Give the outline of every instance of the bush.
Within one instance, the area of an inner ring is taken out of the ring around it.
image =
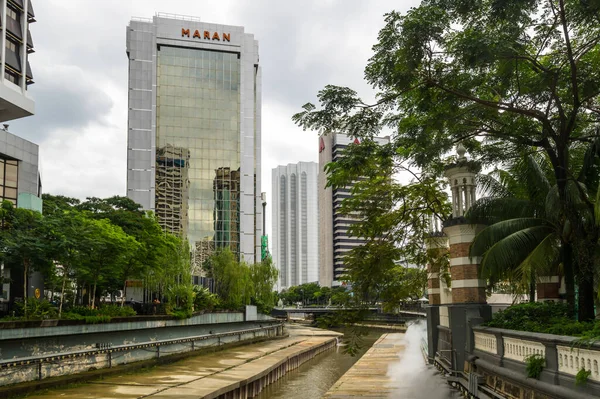
[[[102,304],[98,309],[98,315],[104,315],[112,317],[129,317],[134,316],[137,314],[135,310],[128,306],[122,306],[114,304]]]
[[[495,314],[492,320],[486,323],[487,326],[514,330],[573,336],[581,336],[595,328],[594,323],[588,322],[578,322],[568,317],[568,310],[567,305],[563,303],[545,302],[537,302],[514,305],[506,309]]]
[[[545,363],[545,358],[538,354],[533,354],[529,356],[525,357],[527,377],[532,378],[538,379],[544,367]]]
[[[106,315],[82,315],[71,311],[63,313],[62,318],[68,320],[74,320],[83,321],[87,324],[93,324],[108,323],[111,321],[111,317]]]
[[[46,300],[38,300],[34,298],[28,298],[26,304],[22,302],[15,302],[15,316],[25,317],[25,309],[26,311],[28,320],[41,320],[52,319],[57,317],[57,310],[51,303]]]
[[[219,304],[219,300],[216,295],[211,293],[207,288],[200,286],[194,286],[194,309],[197,311],[203,310],[206,311],[211,311],[216,308]]]
[[[584,384],[587,383],[588,379],[591,374],[591,370],[586,370],[584,368],[580,369],[576,375],[575,380],[575,384],[579,386]]]
[[[190,318],[193,314],[192,310],[190,309],[176,309],[171,312],[171,316],[172,316],[177,319],[185,319]]]

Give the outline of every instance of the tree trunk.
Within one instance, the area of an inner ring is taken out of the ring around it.
[[[28,283],[29,263],[27,259],[26,258],[23,262],[24,272],[23,270],[24,276],[24,280],[23,284],[24,290],[23,296],[24,312],[24,316],[26,320],[28,315],[27,312],[27,307],[28,291],[27,293]]]
[[[578,310],[578,320],[582,322],[585,321],[593,321],[595,317],[594,306],[594,288],[593,279],[584,277],[579,285]]]
[[[121,307],[123,307],[125,302],[126,292],[126,282],[124,282],[124,286],[122,298],[121,303]]]
[[[563,243],[563,267],[565,276],[565,285],[567,305],[568,305],[569,316],[575,317],[575,288],[574,275],[572,247],[571,243]]]
[[[91,293],[92,293],[92,298],[91,309],[95,309],[95,296],[96,292],[97,282],[95,279],[94,282],[93,289]]]
[[[529,301],[530,303],[534,303],[536,300],[536,281],[535,274],[532,273],[529,284]]]
[[[59,319],[61,318],[63,305],[64,299],[64,293],[66,284],[66,280],[67,272],[66,267],[63,267],[63,278],[61,292],[61,299],[59,307],[58,317]]]

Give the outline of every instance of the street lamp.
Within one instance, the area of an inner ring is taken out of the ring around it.
[[[266,204],[267,206],[266,197],[266,192],[262,192],[261,195],[262,204],[263,214],[263,234],[261,235],[265,236],[266,222]]]

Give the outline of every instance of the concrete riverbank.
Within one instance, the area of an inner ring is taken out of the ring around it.
[[[189,358],[182,362],[178,362],[165,366],[158,366],[148,371],[108,378],[69,389],[59,389],[36,394],[30,397],[43,398],[60,398],[85,399],[90,398],[117,399],[147,397],[156,399],[177,397],[188,398],[243,398],[255,396],[266,386],[313,357],[336,346],[340,333],[308,328],[296,328],[290,337],[277,340],[243,346],[206,355]]]
[[[440,375],[434,367],[427,365],[422,356],[420,344],[426,331],[423,323],[415,323],[407,328],[406,333],[384,333],[362,357],[335,383],[323,397],[327,399],[379,398],[426,399],[447,399],[460,397],[459,393],[451,389],[444,378]]]

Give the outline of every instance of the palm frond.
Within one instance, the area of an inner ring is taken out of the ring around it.
[[[529,199],[533,202],[539,204],[543,204],[551,188],[551,186],[540,164],[546,160],[535,157],[532,155],[528,155],[523,159],[522,166],[526,181],[526,185]]]
[[[552,234],[553,230],[548,226],[540,226],[529,227],[515,232],[498,241],[490,248],[485,253],[482,259],[480,267],[482,277],[498,281],[509,277],[514,274],[515,269],[523,263],[531,253],[547,236]]]
[[[514,196],[498,179],[494,177],[495,172],[488,174],[481,174],[477,175],[476,179],[477,183],[477,187],[484,197],[503,198]]]
[[[554,234],[548,234],[516,269],[516,276],[523,282],[528,285],[533,276],[553,276],[558,274],[558,266],[560,262],[560,253],[559,238]]]
[[[470,246],[470,257],[481,256],[496,244],[507,237],[519,231],[529,228],[543,226],[547,227],[545,222],[543,219],[533,218],[516,218],[499,222],[492,225],[488,226],[476,235]]]
[[[596,224],[599,225],[600,225],[600,185],[599,185],[596,196],[595,205],[595,216]]]
[[[530,200],[515,198],[496,198],[486,197],[477,200],[470,208],[465,217],[471,223],[480,223],[490,225],[500,221],[509,219],[533,217],[537,215],[539,211]]]

